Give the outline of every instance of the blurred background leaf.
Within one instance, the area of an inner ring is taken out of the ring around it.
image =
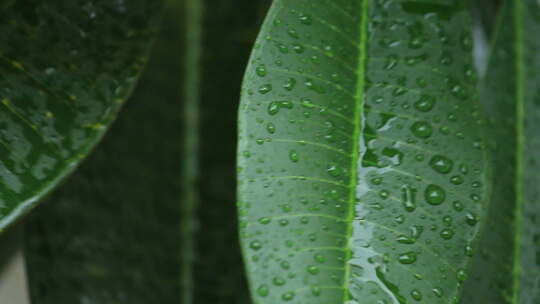
[[[181,236],[181,186],[180,173],[184,167],[182,151],[183,62],[185,29],[183,3],[174,1],[166,11],[161,34],[146,70],[122,114],[102,143],[67,183],[57,192],[29,219],[26,229],[26,253],[33,304],[72,303],[76,304],[159,303],[179,303],[183,291],[180,285],[180,261],[183,249],[179,241]],[[270,0],[242,1],[242,10],[238,9],[240,3],[224,0],[213,0],[206,5],[203,38],[201,102],[201,128],[199,202],[196,219],[198,229],[194,237],[196,259],[192,269],[194,282],[194,303],[250,303],[237,238],[235,214],[235,156],[236,116],[241,80],[248,56]]]

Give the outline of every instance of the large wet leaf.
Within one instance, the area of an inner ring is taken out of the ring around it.
[[[481,86],[481,99],[490,119],[490,126],[495,144],[493,152],[494,172],[492,201],[487,228],[481,244],[482,249],[474,261],[475,270],[466,293],[464,304],[473,303],[499,303],[528,304],[539,303],[540,299],[540,162],[540,78],[538,74],[540,70],[540,3],[534,0],[505,1],[497,26],[496,37],[487,75]]]
[[[84,158],[114,118],[121,105],[133,86],[144,63],[154,30],[154,21],[160,1],[137,0],[133,1],[73,1],[56,0],[36,3],[32,1],[3,1],[0,22],[0,194],[0,229],[4,228],[33,206]]]
[[[470,17],[464,1],[304,0],[275,0],[261,32],[246,72],[240,111],[239,176],[239,206],[242,242],[254,303],[451,303],[457,301],[467,273],[486,206],[486,159],[471,56]]]

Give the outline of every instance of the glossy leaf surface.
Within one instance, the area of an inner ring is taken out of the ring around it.
[[[159,8],[159,1],[70,1],[57,0],[37,3],[24,1],[3,1],[0,22],[0,161],[0,229],[5,227],[30,208],[51,189],[84,158],[114,118],[122,103],[130,91],[145,61],[147,51],[155,31],[154,20]]]
[[[486,159],[471,56],[470,17],[462,1],[344,1],[275,0],[254,49],[245,78],[240,112],[239,175],[239,205],[241,237],[254,303],[431,303],[453,303],[459,299],[462,282],[467,279],[469,263],[486,206]]]
[[[472,263],[475,267],[470,282],[465,290],[464,304],[473,303],[496,303],[531,304],[540,302],[540,162],[540,78],[537,73],[540,69],[540,3],[533,0],[521,0],[519,1],[504,1],[495,33],[493,49],[486,77],[481,84],[481,100],[490,120],[489,126],[494,144],[492,156],[494,165],[492,203],[484,236],[480,245],[481,250]]]

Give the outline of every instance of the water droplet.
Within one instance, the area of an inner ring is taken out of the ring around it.
[[[256,74],[261,77],[263,77],[267,75],[266,65],[262,64],[256,67]]]
[[[277,286],[281,286],[285,285],[286,281],[283,278],[279,277],[274,277],[272,282]]]
[[[271,90],[272,92],[272,85],[270,84],[265,84],[261,86],[260,86],[258,90],[260,94],[266,94],[270,92]]]
[[[429,138],[432,134],[432,128],[430,124],[428,122],[424,121],[419,121],[414,123],[411,127],[411,131],[416,137],[423,138]]]
[[[428,95],[422,95],[419,100],[414,103],[414,107],[419,111],[424,112],[428,112],[432,110],[435,104],[435,98]]]
[[[463,177],[456,175],[457,176],[453,176],[450,178],[450,182],[455,185],[458,185],[463,184],[464,180]]]
[[[436,296],[440,298],[443,297],[444,293],[442,289],[437,287],[436,287],[432,289],[433,292]]]
[[[417,301],[421,301],[423,296],[422,297],[422,293],[419,290],[415,289],[413,289],[410,294],[413,299]]]
[[[475,215],[471,213],[467,213],[466,216],[466,223],[471,226],[475,226],[477,224],[478,220],[476,216]]]
[[[415,199],[416,193],[416,189],[413,188],[408,185],[405,185],[402,189],[402,202],[404,207],[407,212],[413,212],[416,208],[416,197]]]
[[[282,86],[288,91],[292,91],[294,88],[296,84],[296,80],[293,78],[288,78],[284,85]]]
[[[442,230],[440,234],[441,237],[446,240],[452,239],[453,235],[454,237],[454,232],[453,230],[449,228],[446,228]]]
[[[459,269],[456,274],[456,277],[459,282],[464,282],[467,278],[467,274],[465,270],[463,269]]]
[[[268,123],[267,125],[267,129],[266,127],[268,133],[273,134],[275,133],[276,129],[275,125],[272,123]]]
[[[307,267],[307,269],[308,273],[309,273],[313,275],[315,275],[319,273],[319,268],[317,266],[311,265]]]
[[[282,299],[285,301],[290,301],[295,298],[295,293],[292,291],[288,291],[290,292],[287,292],[282,295]]]
[[[302,14],[300,14],[300,19],[299,17],[300,22],[306,25],[310,25],[312,24],[312,20],[311,16]]]
[[[298,162],[299,160],[298,154],[296,150],[291,150],[289,153],[289,157],[292,162]]]
[[[446,196],[445,191],[440,186],[432,184],[431,184],[426,187],[425,193],[425,198],[426,202],[432,205],[438,205],[442,204],[445,200]]]
[[[432,169],[439,173],[444,174],[450,173],[453,167],[453,161],[446,157],[441,155],[436,155],[431,158],[431,159],[429,163]]]
[[[262,245],[260,241],[255,240],[250,243],[250,248],[254,250],[258,250],[262,248]]]
[[[261,218],[257,221],[261,224],[265,225],[270,223],[271,221],[271,219],[267,217],[263,217]]]
[[[331,176],[335,177],[339,177],[342,173],[342,169],[340,168],[335,164],[331,164],[327,167],[327,171]]]
[[[269,289],[267,285],[266,284],[262,284],[264,285],[260,285],[257,289],[257,292],[259,296],[264,297],[268,296],[269,293]]]
[[[416,262],[417,258],[417,257],[416,253],[411,251],[411,252],[404,253],[399,255],[398,257],[398,261],[402,264],[412,264]]]

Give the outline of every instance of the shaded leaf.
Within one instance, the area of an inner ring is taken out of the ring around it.
[[[57,1],[38,2],[32,1],[14,1],[2,9],[0,21],[0,106],[0,193],[0,229],[4,228],[33,206],[80,162],[103,134],[132,88],[144,63],[155,28],[154,21],[159,5],[156,1]]]
[[[475,269],[465,292],[464,303],[496,303],[531,304],[540,302],[540,178],[539,174],[540,122],[540,54],[540,4],[533,0],[505,1],[499,20],[497,35],[491,57],[486,78],[481,85],[481,100],[489,118],[494,148],[492,153],[494,166],[492,203],[484,236],[480,245],[481,250],[473,262]]]

